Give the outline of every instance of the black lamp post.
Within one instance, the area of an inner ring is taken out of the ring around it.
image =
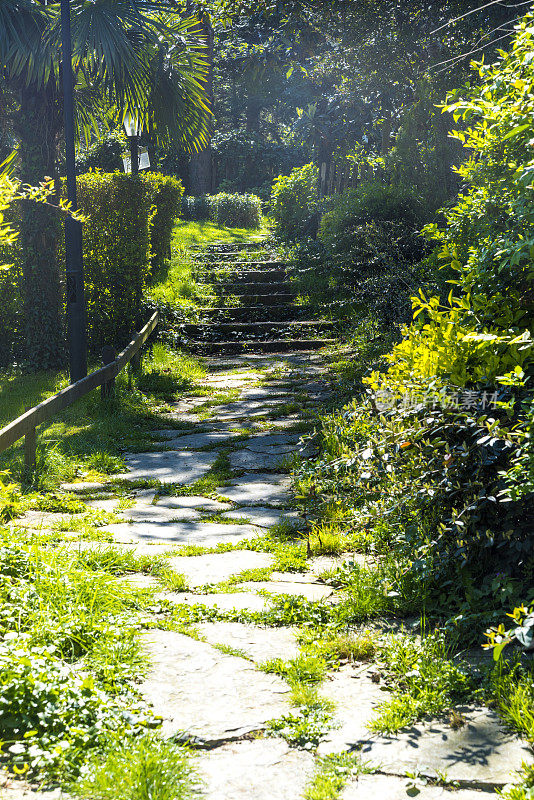
[[[139,152],[138,141],[141,130],[141,125],[139,120],[132,114],[126,114],[124,121],[124,127],[129,140],[130,148],[131,174],[136,177],[139,173]]]
[[[86,334],[86,310],[85,305],[82,242],[82,224],[68,216],[65,222],[66,282],[67,328],[69,351],[70,377],[72,384],[87,375]],[[67,196],[73,210],[77,210],[77,199],[75,165],[75,139],[72,52],[70,17],[70,0],[61,0],[62,62],[64,118],[66,153]]]

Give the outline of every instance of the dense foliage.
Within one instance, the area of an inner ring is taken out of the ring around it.
[[[367,378],[367,399],[348,408],[343,416],[333,416],[325,428],[325,453],[315,475],[302,474],[302,491],[315,497],[324,511],[343,508],[352,519],[352,528],[367,546],[406,554],[411,574],[416,576],[442,612],[485,613],[517,601],[533,580],[531,519],[534,513],[532,485],[532,395],[528,382],[533,366],[533,307],[530,289],[534,266],[532,157],[530,119],[534,109],[533,18],[530,14],[522,23],[512,50],[492,66],[476,66],[481,82],[467,93],[459,92],[449,100],[449,110],[468,128],[456,134],[471,154],[459,173],[469,186],[453,208],[445,211],[445,225],[427,225],[426,236],[438,244],[437,259],[453,276],[448,301],[422,292],[412,300],[416,317],[388,358],[389,366]]]
[[[311,219],[316,214],[318,206],[318,188],[319,172],[316,166],[312,164],[307,164],[300,168],[293,169],[289,176],[279,175],[273,186],[270,203],[270,213],[274,221],[278,234],[288,238],[305,235]]]
[[[88,320],[88,343],[91,350],[98,353],[105,344],[121,349],[127,342],[132,332],[140,326],[141,301],[151,270],[151,257],[153,252],[158,265],[168,254],[173,221],[178,214],[182,186],[175,179],[153,174],[139,178],[117,173],[89,173],[79,178],[79,205],[86,218],[83,230],[84,258]]]

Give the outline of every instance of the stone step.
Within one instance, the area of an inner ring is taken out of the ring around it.
[[[313,331],[333,328],[333,323],[328,320],[292,320],[290,321],[229,322],[212,322],[184,324],[181,329],[189,336],[199,336],[214,335],[224,333],[230,334],[235,333],[238,337],[248,333],[253,336],[260,335],[275,331],[279,334],[295,332],[295,330],[309,330]]]
[[[211,342],[205,343],[192,341],[188,344],[193,351],[210,354],[265,353],[284,353],[294,351],[314,351],[334,344],[336,339],[292,339],[276,340],[272,339],[247,341]]]
[[[227,272],[213,273],[212,277],[217,283],[234,284],[241,285],[241,283],[264,283],[268,282],[279,283],[285,282],[287,275],[285,268],[276,268],[278,269],[252,270],[248,270],[236,271],[229,274]]]
[[[227,284],[223,287],[226,294],[241,296],[262,296],[273,294],[287,293],[288,289],[287,283],[284,281],[260,282],[244,282],[246,281],[234,284]],[[215,285],[215,289],[220,288]]]
[[[232,321],[243,322],[276,320],[274,321],[296,320],[300,312],[300,308],[287,304],[282,304],[271,306],[267,305],[253,306],[230,306],[226,307],[222,306],[211,308],[203,308],[198,310],[201,316],[201,322],[208,322],[210,319],[217,322]]]
[[[269,307],[274,306],[278,307],[285,304],[291,303],[294,299],[294,295],[286,291],[280,290],[282,291],[271,291],[266,293],[240,292],[242,291],[231,292],[227,292],[227,294],[231,294],[236,298],[245,300],[249,306],[253,303],[256,306],[262,306]],[[241,291],[242,287],[239,287]]]

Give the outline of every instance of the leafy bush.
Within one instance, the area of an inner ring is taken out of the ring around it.
[[[309,299],[310,303],[325,313],[354,322],[366,316],[372,316],[382,327],[409,320],[411,316],[411,297],[422,281],[433,279],[433,262],[423,260],[428,248],[419,234],[404,222],[379,220],[353,224],[338,235],[329,237],[328,242],[307,240],[301,243],[293,250],[290,260],[290,273],[296,292]]]
[[[412,229],[425,220],[425,210],[423,204],[410,189],[401,185],[390,186],[377,182],[363,182],[355,189],[351,189],[329,201],[329,210],[321,219],[319,234],[325,244],[332,246],[348,232],[363,223],[380,221],[403,222]]]
[[[175,220],[180,215],[183,186],[179,179],[153,172],[145,172],[142,176],[143,180],[151,186],[153,191],[153,203],[155,207],[155,212],[151,219],[151,228],[150,239],[152,268],[157,270],[162,266],[165,260],[171,257],[171,239]]]
[[[11,482],[9,472],[0,472],[0,524],[7,522],[21,514],[23,506],[18,484]]]
[[[231,194],[222,193],[213,196],[184,197],[182,204],[182,217],[187,220],[198,221],[204,221],[211,220],[222,227],[260,228],[262,218],[262,209],[261,200],[254,195],[246,194]]]
[[[321,462],[301,468],[302,490],[327,518],[332,508],[351,519],[351,535],[371,543],[382,552],[394,551],[408,560],[410,574],[427,585],[436,614],[453,614],[456,626],[476,617],[481,627],[500,619],[503,609],[524,599],[533,577],[531,520],[534,515],[532,467],[532,392],[527,381],[534,366],[534,324],[531,286],[534,275],[534,191],[530,120],[534,112],[533,15],[529,13],[520,27],[512,50],[495,65],[477,67],[482,83],[471,88],[467,99],[455,94],[449,109],[472,127],[456,135],[471,153],[459,172],[470,187],[454,207],[444,212],[444,227],[427,226],[426,235],[438,245],[434,258],[453,276],[448,299],[421,291],[413,300],[415,322],[404,329],[402,341],[388,354],[387,366],[366,378],[368,394],[326,422],[325,450]]]
[[[151,220],[153,216],[154,186],[150,181],[115,172],[110,174],[89,173],[78,178],[79,207],[86,218],[83,228],[84,261],[88,325],[88,344],[91,351],[99,353],[103,345],[112,345],[119,349],[127,343],[131,334],[139,325],[140,304],[150,271]]]
[[[127,141],[124,133],[120,127],[109,132],[83,150],[77,155],[76,162],[76,172],[80,175],[91,170],[100,170],[106,173],[123,170],[123,165],[122,156],[128,149]]]
[[[273,185],[270,203],[270,213],[275,223],[278,233],[282,236],[288,238],[294,238],[305,233],[305,225],[316,212],[318,203],[318,185],[319,175],[317,167],[311,163],[299,168],[294,168],[289,176],[280,175]]]
[[[261,200],[256,196],[247,194],[230,194],[222,193],[212,197],[212,219],[218,225],[224,227],[251,228],[258,228],[261,226],[262,214]]]
[[[144,719],[130,709],[127,713],[119,708],[113,698],[95,686],[91,676],[80,677],[77,669],[66,664],[56,657],[53,647],[30,648],[24,636],[11,636],[0,645],[0,733],[6,758],[10,766],[33,777],[65,780],[76,776],[88,749],[97,745],[104,731],[132,729]]]

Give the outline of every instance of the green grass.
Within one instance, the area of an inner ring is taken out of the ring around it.
[[[311,783],[305,792],[304,800],[338,800],[343,790],[349,781],[355,779],[358,775],[371,772],[361,760],[361,756],[357,754],[344,753],[327,756],[318,760],[316,772]]]
[[[198,784],[187,750],[169,740],[165,741],[153,733],[147,733],[138,738],[111,741],[107,751],[103,756],[95,757],[89,764],[88,775],[72,787],[72,791],[86,800],[189,800],[198,796]]]
[[[175,245],[186,248],[192,246],[208,246],[214,243],[226,243],[231,244],[251,241],[261,242],[269,232],[268,228],[265,223],[261,229],[234,228],[221,227],[210,221],[195,222],[191,221],[179,221],[176,226],[174,232],[174,241]]]
[[[127,376],[123,371],[117,380],[116,396],[104,402],[100,400],[99,390],[94,391],[71,406],[48,423],[40,427],[37,454],[37,470],[28,487],[35,489],[54,489],[63,481],[71,481],[83,476],[90,480],[112,475],[123,468],[122,452],[151,448],[150,431],[163,427],[161,412],[168,409],[167,401],[181,396],[206,374],[198,360],[156,343],[151,353],[145,357],[143,370],[129,389]],[[0,374],[1,424],[6,424],[18,416],[24,409],[24,405],[32,405],[54,394],[68,382],[62,373],[40,373],[36,375],[18,373]],[[20,442],[0,455],[0,469],[7,469],[19,481],[25,477],[21,442]]]
[[[410,637],[394,637],[385,647],[382,653],[387,669],[391,672],[395,685],[392,697],[381,706],[370,727],[372,731],[379,733],[393,733],[428,715],[436,715],[475,698],[476,684],[468,665],[453,658],[453,649],[446,641],[442,633],[437,632],[424,637],[419,641]]]
[[[171,260],[153,278],[148,294],[154,300],[167,303],[184,310],[190,318],[197,308],[213,306],[215,300],[215,296],[210,286],[203,282],[204,272],[203,264],[194,262],[191,247],[205,247],[215,242],[234,243],[251,241],[260,242],[268,232],[265,226],[259,230],[220,227],[211,222],[183,222],[177,222],[173,232]]]

